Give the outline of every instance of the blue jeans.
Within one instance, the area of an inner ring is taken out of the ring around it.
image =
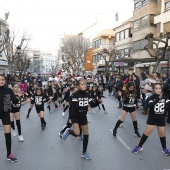
[[[122,103],[123,105],[122,100],[121,98],[119,102],[119,107],[123,108],[122,107]]]
[[[148,100],[146,99],[144,99],[142,105],[143,103],[143,108],[144,110],[148,110]]]

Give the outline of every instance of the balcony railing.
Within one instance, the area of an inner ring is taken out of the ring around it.
[[[6,61],[0,60],[0,66],[8,66],[8,61]]]
[[[114,49],[115,47],[115,45],[105,44],[104,45],[100,45],[100,49],[106,49],[104,48],[109,49]]]

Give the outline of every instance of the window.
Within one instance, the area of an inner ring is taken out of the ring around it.
[[[95,63],[95,56],[93,56],[93,63]]]
[[[170,2],[166,2],[168,3],[165,3],[165,11],[166,11],[170,10]]]
[[[101,58],[101,56],[99,55],[94,55],[93,58],[93,63],[95,63],[100,62]]]
[[[140,19],[139,19],[135,21],[134,24],[134,29],[138,28],[139,26],[140,28]]]
[[[142,5],[144,5],[148,3],[150,1],[148,0],[143,0],[142,3]]]
[[[123,40],[124,38],[124,32],[123,30],[120,34],[120,40]]]
[[[141,1],[135,4],[135,9],[140,8],[142,6],[142,2]]]
[[[95,42],[92,43],[92,48],[95,49]]]
[[[144,26],[148,25],[148,16],[144,16],[146,17],[141,18],[141,24],[140,25],[141,27]]]
[[[168,31],[170,27],[170,22],[166,22],[168,23],[164,23],[164,33],[168,32]]]
[[[93,49],[100,48],[101,43],[101,39],[98,40],[92,43],[92,45]]]
[[[129,38],[129,29],[126,29],[125,32],[125,39],[128,38]]]
[[[119,41],[120,39],[119,34],[121,33],[117,33],[116,36],[116,41]]]
[[[126,49],[124,49],[125,54],[128,54],[129,50],[127,47]]]

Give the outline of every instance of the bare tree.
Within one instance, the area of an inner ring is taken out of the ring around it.
[[[31,38],[25,33],[24,32],[20,39],[19,37],[18,39],[19,43],[19,48],[20,46],[21,50],[20,54],[17,53],[16,48],[17,35],[15,34],[14,30],[10,33],[8,47],[7,46],[8,50],[4,50],[4,52],[8,62],[9,72],[12,74],[14,70],[20,70],[20,73],[21,73],[27,69],[28,68],[29,62],[26,55],[26,50],[28,46],[28,42],[29,42]],[[20,55],[20,59],[19,61],[19,56],[17,55]],[[26,67],[27,65],[27,68]],[[20,66],[20,69],[19,68]]]
[[[155,54],[152,54],[151,50],[148,47],[148,45],[143,48],[148,52],[150,56],[156,59],[156,62],[154,67],[153,72],[156,72],[158,66],[160,62],[164,59],[165,59],[166,52],[169,50],[170,50],[170,46],[168,46],[168,43],[170,39],[170,32],[166,32],[166,34],[161,33],[159,37],[157,38],[152,36],[154,35],[151,33],[146,35],[145,38],[146,39],[151,43],[153,44],[151,45],[155,45],[155,49],[154,50]],[[159,46],[161,42],[162,44],[163,42],[164,46],[160,48]]]
[[[20,66],[17,61],[16,63],[15,61],[15,66],[16,70],[20,70],[20,74],[23,73],[27,72],[28,67],[29,69],[30,64],[30,60],[27,56],[26,54],[22,54],[20,60]],[[18,68],[19,67],[21,68]]]
[[[4,53],[5,49],[6,51],[8,47],[10,42],[9,41],[9,29],[4,29],[6,30],[0,30],[0,55],[1,55],[3,51]]]
[[[110,70],[111,65],[112,61],[116,58],[115,51],[115,49],[107,49],[105,48],[96,54],[100,55],[104,60],[105,62],[105,71],[107,74],[108,70]]]
[[[85,61],[85,57],[87,53],[90,46],[90,40],[79,35],[67,35],[64,40],[63,42],[63,46],[61,51],[63,52],[66,62],[67,60],[68,66],[68,67],[74,71],[77,71],[78,75],[82,70],[81,66],[82,68],[83,66]]]

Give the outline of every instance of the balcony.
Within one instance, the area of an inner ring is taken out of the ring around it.
[[[8,66],[8,61],[0,60],[0,66]]]
[[[114,45],[106,44],[102,45],[100,45],[100,49],[106,49],[104,48],[109,49],[114,49],[116,47]]]

